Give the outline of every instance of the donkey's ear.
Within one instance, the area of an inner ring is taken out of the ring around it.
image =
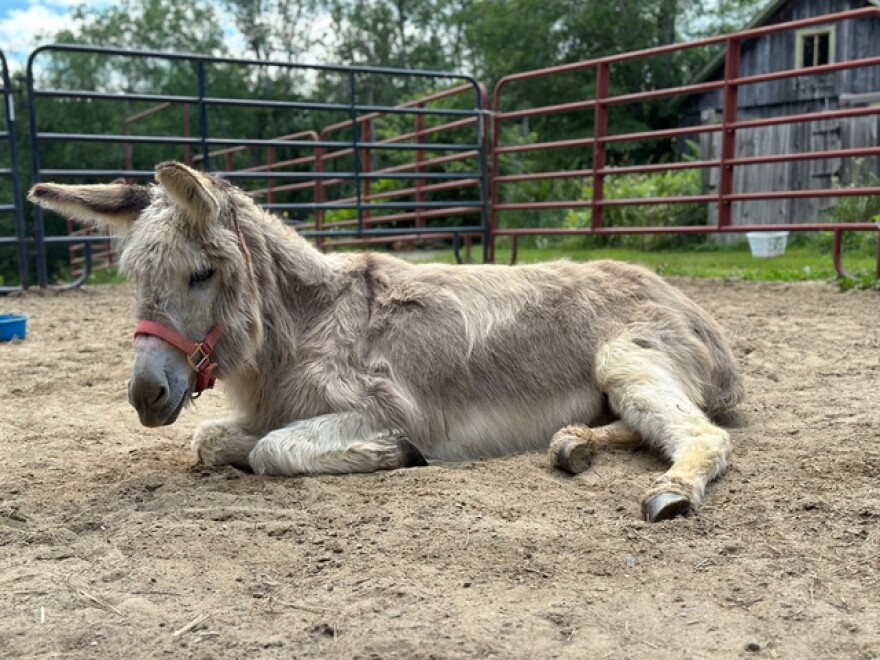
[[[173,202],[187,211],[192,221],[197,224],[210,223],[217,219],[220,211],[220,200],[216,186],[209,178],[181,163],[168,160],[157,165],[155,169],[156,180],[167,193]]]
[[[140,214],[151,202],[151,194],[149,188],[139,185],[122,183],[87,185],[69,185],[46,183],[40,183],[33,186],[29,192],[28,199],[39,206],[52,210],[70,219],[75,220],[117,233],[123,233],[128,230]]]

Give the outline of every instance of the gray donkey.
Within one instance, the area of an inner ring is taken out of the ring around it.
[[[72,219],[106,228],[121,236],[121,270],[137,282],[135,360],[127,394],[145,427],[172,424],[184,406],[219,377],[237,414],[231,418],[201,423],[191,444],[199,460],[207,465],[249,465],[256,474],[283,475],[366,472],[426,464],[424,460],[467,460],[547,447],[553,464],[574,474],[586,470],[598,449],[652,446],[672,461],[672,467],[655,481],[642,500],[644,517],[652,522],[684,514],[702,501],[706,484],[725,470],[732,449],[728,434],[706,416],[732,408],[744,393],[734,358],[719,326],[705,312],[665,281],[641,268],[608,261],[580,264],[561,262],[525,267],[413,265],[387,255],[362,253],[324,255],[230,184],[172,161],[156,166],[156,186],[35,184],[28,198]]]

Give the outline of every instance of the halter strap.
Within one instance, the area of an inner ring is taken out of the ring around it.
[[[210,357],[223,331],[222,326],[217,325],[212,328],[201,342],[194,342],[173,330],[154,321],[138,321],[134,334],[134,338],[141,336],[155,336],[181,351],[185,355],[190,368],[198,374],[192,397],[197,398],[204,390],[212,388],[216,380],[214,373],[219,366],[217,362],[211,362]]]

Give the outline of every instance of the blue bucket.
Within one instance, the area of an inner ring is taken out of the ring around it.
[[[26,333],[26,325],[27,317],[18,315],[0,315],[0,341],[5,342],[11,341],[16,339],[21,340],[25,339]]]

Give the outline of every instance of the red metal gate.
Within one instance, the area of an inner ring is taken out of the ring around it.
[[[518,237],[542,235],[590,235],[686,233],[691,234],[785,231],[832,231],[834,236],[833,251],[835,266],[842,277],[841,236],[844,231],[878,232],[875,222],[768,224],[732,224],[731,219],[732,204],[749,201],[875,195],[880,194],[880,187],[860,187],[734,192],[734,175],[737,168],[770,163],[787,163],[807,160],[880,156],[880,146],[840,150],[738,157],[736,147],[737,131],[762,127],[878,115],[880,107],[871,106],[744,120],[738,118],[738,91],[745,86],[800,77],[813,77],[846,70],[880,66],[880,56],[748,76],[740,76],[742,44],[765,35],[861,19],[880,19],[880,8],[869,8],[778,24],[688,43],[676,44],[502,77],[495,87],[492,104],[494,120],[490,186],[490,255],[493,259],[497,237],[510,236],[515,260]],[[626,62],[643,61],[677,52],[715,45],[725,48],[724,78],[695,84],[616,95],[611,94],[612,66]],[[615,106],[679,97],[720,89],[723,103],[722,118],[718,123],[643,132],[609,134],[607,113]],[[717,194],[619,199],[607,199],[604,194],[605,181],[611,176],[654,173],[693,168],[717,170],[720,183]],[[663,139],[677,139],[703,133],[721,134],[720,158],[683,162],[609,166],[605,152],[609,145]],[[604,221],[603,209],[615,206],[718,203],[717,222],[701,226],[609,227]],[[595,77],[595,96],[561,104],[505,110],[506,93],[516,84],[590,71]],[[504,144],[502,128],[506,123],[586,111],[593,111],[593,133],[590,137],[523,144]],[[575,148],[592,150],[592,166],[588,169],[507,174],[500,169],[500,157],[511,154]],[[549,181],[575,178],[592,180],[592,199],[509,202],[502,201],[501,186],[529,181]],[[589,208],[590,226],[573,228],[555,227],[510,228],[501,226],[499,218],[505,212]],[[880,243],[878,239],[877,274],[880,278]]]

